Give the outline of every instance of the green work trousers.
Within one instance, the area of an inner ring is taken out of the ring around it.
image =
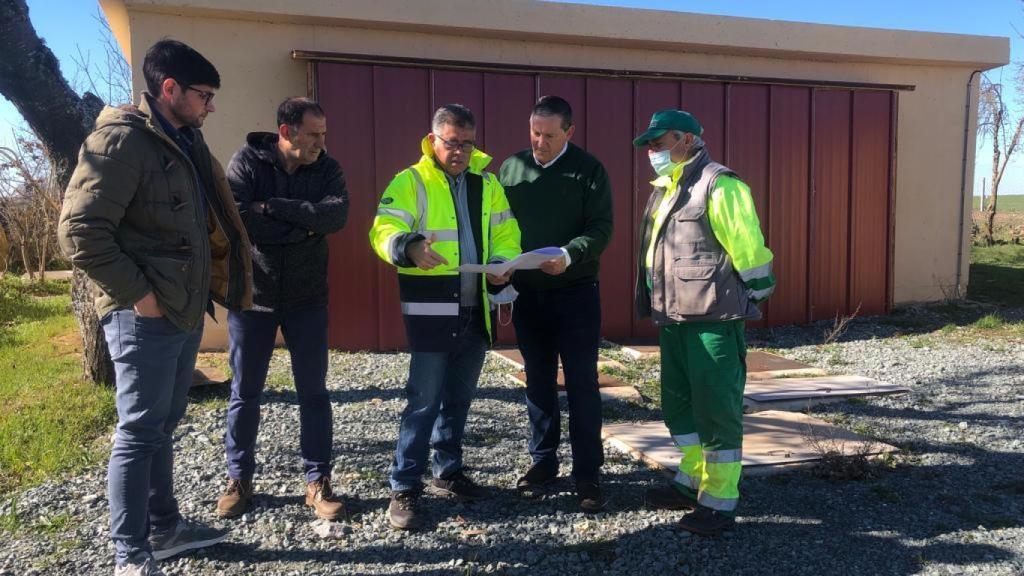
[[[727,515],[734,515],[739,496],[738,487],[741,471],[743,424],[743,393],[746,375],[746,350],[744,321],[737,320],[720,322],[687,322],[663,326],[660,330],[661,372],[661,392],[663,416],[674,442],[682,454],[678,472],[672,484],[683,493],[695,498],[701,504]]]

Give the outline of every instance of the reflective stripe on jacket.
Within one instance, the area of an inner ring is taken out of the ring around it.
[[[397,174],[382,194],[369,236],[371,245],[380,258],[397,267],[403,315],[410,349],[423,351],[448,351],[456,339],[460,297],[459,266],[459,241],[456,209],[447,178],[435,159],[429,140],[425,137],[421,143],[423,154],[419,162]],[[520,254],[520,231],[502,187],[494,175],[483,170],[491,162],[491,157],[475,149],[470,157],[467,178],[467,197],[470,213],[479,216],[473,231],[479,262],[495,262],[513,259]],[[449,262],[429,270],[420,270],[405,256],[405,247],[416,240],[434,238],[432,248]],[[486,276],[480,274],[481,308],[488,311]],[[484,314],[486,328],[492,340],[494,336],[490,314]]]

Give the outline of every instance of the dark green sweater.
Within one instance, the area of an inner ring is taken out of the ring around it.
[[[500,168],[500,179],[522,233],[521,247],[524,252],[548,246],[563,247],[569,252],[571,264],[563,274],[554,277],[539,270],[515,271],[513,282],[517,290],[551,290],[597,280],[599,271],[599,259],[612,234],[612,194],[606,171],[600,161],[582,149],[570,143],[565,153],[552,165],[545,169],[537,164],[529,148],[508,158]]]

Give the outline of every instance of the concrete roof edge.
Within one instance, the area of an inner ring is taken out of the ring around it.
[[[768,57],[790,59],[948,66],[987,69],[1009,64],[1010,50],[1009,38],[1000,37],[854,27],[639,9],[570,4],[535,0],[419,0],[414,4],[398,0],[302,0],[248,0],[243,8],[234,0],[106,0],[126,7],[128,11],[294,23],[436,33],[546,42]]]

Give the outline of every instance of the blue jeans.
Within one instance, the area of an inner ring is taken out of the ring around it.
[[[306,481],[312,482],[323,476],[330,476],[333,444],[333,425],[330,399],[325,386],[328,362],[327,333],[328,323],[327,308],[320,307],[283,312],[262,312],[258,311],[230,312],[228,316],[230,358],[233,374],[227,420],[225,443],[229,478],[251,480],[255,471],[255,450],[260,418],[260,404],[278,328],[281,328],[291,359],[291,367],[299,403],[300,446]]]
[[[121,309],[108,314],[101,321],[115,369],[116,405],[118,421],[108,468],[108,494],[110,509],[110,534],[115,546],[115,560],[119,565],[152,552],[148,540],[150,530],[165,531],[174,527],[181,517],[173,493],[173,432],[184,414],[202,333],[202,321],[192,332],[184,332],[165,318],[149,318],[137,316],[132,309]]]
[[[549,291],[521,291],[514,307],[513,320],[519,347],[524,359],[527,379],[526,398],[531,431],[529,450],[533,462],[557,473],[558,467],[557,451],[560,441],[560,411],[556,385],[559,357],[564,370],[569,416],[569,435],[573,458],[572,477],[578,481],[598,481],[599,471],[603,463],[601,398],[598,385],[597,365],[601,317],[599,287],[596,281]]]
[[[409,378],[405,391],[407,403],[401,418],[398,443],[390,477],[391,487],[395,492],[422,488],[422,476],[427,468],[428,449],[433,447],[432,470],[434,477],[444,478],[462,469],[462,444],[466,419],[483,364],[488,343],[481,313],[478,308],[464,308],[460,310],[459,335],[455,342],[455,348],[449,352],[430,352],[412,351]]]

